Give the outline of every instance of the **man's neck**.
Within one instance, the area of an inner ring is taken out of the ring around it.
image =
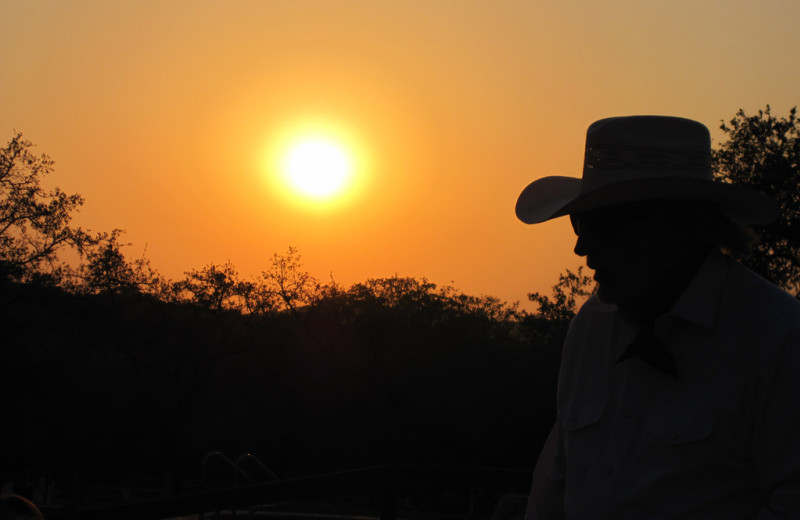
[[[685,257],[682,262],[676,262],[671,270],[648,292],[634,299],[617,303],[618,308],[621,312],[639,322],[647,324],[654,322],[657,317],[668,312],[675,304],[690,284],[708,256],[709,250],[705,249]]]

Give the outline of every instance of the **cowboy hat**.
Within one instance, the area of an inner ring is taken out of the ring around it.
[[[773,199],[742,186],[713,180],[711,165],[710,132],[702,123],[683,118],[663,116],[629,116],[603,119],[592,124],[587,130],[584,165],[582,178],[558,176],[543,177],[529,184],[521,193],[516,204],[516,216],[527,224],[540,223],[560,216],[629,203],[650,200],[697,200],[712,203],[734,221],[747,224],[766,224],[777,219],[779,208]]]

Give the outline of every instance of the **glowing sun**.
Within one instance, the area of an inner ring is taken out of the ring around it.
[[[297,139],[287,149],[283,156],[281,169],[286,181],[293,191],[302,196],[319,200],[325,200],[334,198],[343,193],[350,185],[353,172],[353,157],[344,145],[330,138],[318,137],[306,137]]]

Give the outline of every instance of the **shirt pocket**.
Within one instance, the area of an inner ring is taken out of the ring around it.
[[[601,437],[600,425],[605,405],[603,401],[595,399],[575,399],[566,403],[561,419],[562,423],[561,427],[565,437],[563,445],[565,458],[566,480],[573,482],[583,477],[600,451]]]
[[[701,442],[710,437],[716,421],[715,415],[711,412],[691,410],[669,410],[658,414],[651,421],[647,430],[654,438],[668,446],[676,446]]]
[[[717,420],[713,412],[693,410],[666,410],[651,418],[646,428],[648,440],[639,448],[636,465],[652,479],[692,479],[697,480],[699,475],[710,475],[717,471],[721,460],[720,446],[714,441],[713,434]]]

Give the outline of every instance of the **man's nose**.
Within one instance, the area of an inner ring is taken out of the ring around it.
[[[585,256],[589,253],[586,249],[586,239],[578,236],[578,240],[575,241],[575,248],[574,250],[576,255],[581,256]]]
[[[576,242],[574,249],[574,253],[579,256],[585,256],[589,254],[590,241],[584,237],[578,236]]]

